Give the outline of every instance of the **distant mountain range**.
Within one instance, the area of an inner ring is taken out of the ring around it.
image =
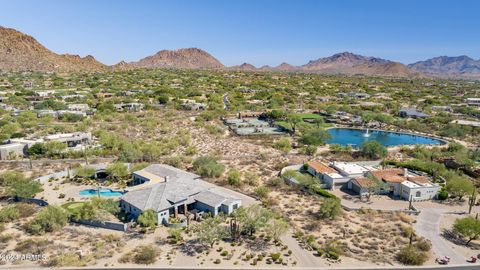
[[[437,57],[423,61],[421,61],[408,65],[411,70],[429,75],[454,78],[463,78],[480,79],[480,60],[475,60],[467,56],[463,55],[464,56],[453,57],[443,56]]]
[[[245,71],[273,71],[319,73],[330,74],[358,74],[378,76],[405,77],[418,77],[429,76],[447,78],[480,79],[480,60],[475,60],[467,56],[450,57],[442,56],[414,63],[407,66],[401,63],[374,57],[368,57],[346,52],[339,53],[331,56],[310,61],[302,66],[294,66],[284,62],[277,67],[263,66],[259,68],[247,63],[236,66],[226,67],[218,60],[207,52],[197,48],[190,48],[174,50],[162,50],[157,53],[134,62],[128,62],[123,61],[111,66],[104,65],[91,56],[81,57],[77,55],[57,54],[47,49],[32,37],[13,29],[0,27],[0,70],[11,71],[54,71],[58,72],[122,70],[141,68],[168,68],[191,69],[219,69]]]

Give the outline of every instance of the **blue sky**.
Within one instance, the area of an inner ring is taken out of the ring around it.
[[[48,48],[58,53],[71,53],[83,56],[90,54],[106,64],[113,64],[122,60],[133,61],[155,53],[160,50],[190,47],[202,48],[216,57],[227,66],[247,62],[259,66],[266,64],[275,65],[285,62],[297,65],[339,52],[346,51],[408,63],[441,55],[468,55],[476,59],[480,58],[480,1],[470,0],[341,0],[334,1],[308,0],[219,0],[175,1],[73,0],[69,1],[45,0],[2,0],[0,20],[0,25],[17,29],[33,36]]]

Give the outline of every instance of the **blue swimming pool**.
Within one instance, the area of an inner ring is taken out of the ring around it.
[[[365,142],[375,140],[386,146],[411,145],[421,144],[426,145],[440,145],[445,143],[444,141],[429,137],[409,134],[377,130],[369,130],[361,129],[339,128],[334,128],[327,130],[331,136],[331,139],[327,140],[328,144],[352,145],[353,147],[357,147]]]
[[[99,195],[103,197],[109,197],[122,196],[123,194],[123,192],[110,189],[99,189],[101,190],[95,189],[84,189],[86,190],[81,190],[79,193],[79,195],[84,196],[97,196]]]

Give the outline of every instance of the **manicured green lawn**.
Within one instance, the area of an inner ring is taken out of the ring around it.
[[[289,130],[291,130],[291,124],[285,121],[276,121],[275,124]],[[321,128],[325,128],[332,127],[333,125],[329,123],[324,123],[320,125]],[[303,122],[303,121],[299,124],[315,125],[316,127],[316,124],[309,123],[307,122]]]
[[[79,208],[84,205],[85,202],[68,202],[62,205],[62,207],[68,211],[71,211],[75,209]]]

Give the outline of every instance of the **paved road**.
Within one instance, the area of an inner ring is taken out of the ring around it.
[[[446,211],[442,209],[424,208],[419,215],[417,222],[414,227],[416,232],[420,235],[430,240],[432,244],[432,249],[438,257],[450,256],[452,264],[462,264],[468,259],[459,254],[447,244],[445,239],[441,236],[440,225],[440,221],[442,216]]]

